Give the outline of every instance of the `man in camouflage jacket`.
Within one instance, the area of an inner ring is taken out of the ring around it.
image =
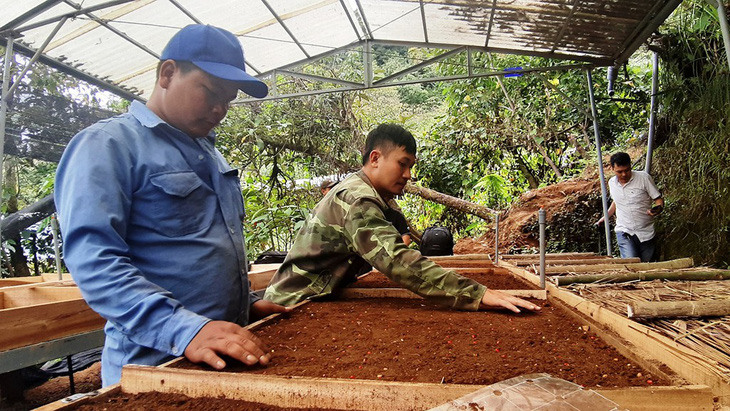
[[[446,270],[422,256],[419,251],[408,248],[395,228],[384,216],[388,200],[401,193],[410,177],[410,170],[415,162],[416,144],[412,135],[400,126],[382,123],[368,135],[363,161],[363,168],[334,187],[315,208],[295,238],[294,243],[285,260],[272,279],[265,293],[264,299],[283,305],[291,305],[308,298],[330,296],[355,280],[360,268],[367,262],[399,284],[421,296],[456,309],[475,310],[481,307],[504,307],[519,313],[519,307],[537,311],[539,307],[516,297],[490,290],[475,281]]]

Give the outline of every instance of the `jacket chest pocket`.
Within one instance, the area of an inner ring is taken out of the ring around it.
[[[176,171],[155,174],[150,177],[150,184],[136,201],[147,211],[141,219],[144,225],[169,237],[177,237],[197,232],[207,228],[211,225],[216,210],[217,198],[214,192],[192,171]]]

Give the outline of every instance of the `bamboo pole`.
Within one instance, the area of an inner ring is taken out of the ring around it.
[[[698,317],[721,316],[730,315],[730,300],[724,299],[719,300],[676,301],[663,301],[659,302],[655,301],[638,301],[627,304],[628,318],[640,318],[644,319],[655,318]]]
[[[607,258],[574,259],[547,259],[546,262],[549,265],[585,265],[608,264],[616,264],[639,263],[642,261],[638,257],[624,258]],[[537,263],[540,259],[530,259],[526,260],[513,260],[513,264],[520,266],[521,265],[532,265]]]
[[[730,279],[730,270],[713,270],[709,271],[666,272],[641,272],[625,274],[592,274],[569,276],[561,276],[552,278],[558,286],[578,283],[616,283],[634,281],[650,281],[658,279],[680,281],[694,281],[723,280]]]
[[[695,264],[692,258],[683,258],[669,261],[650,263],[639,263],[617,264],[574,265],[554,266],[550,266],[546,268],[546,273],[550,274],[587,272],[594,272],[614,270],[643,271],[657,269],[678,269],[691,267]]]

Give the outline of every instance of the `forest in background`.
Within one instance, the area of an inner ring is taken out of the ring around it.
[[[382,121],[402,124],[416,136],[419,146],[415,184],[498,210],[508,209],[526,191],[577,177],[597,178],[593,125],[586,112],[589,108],[586,74],[581,69],[508,77],[493,77],[327,94],[234,106],[218,130],[218,147],[233,167],[240,169],[247,212],[245,227],[248,252],[251,259],[264,250],[286,250],[300,225],[321,196],[316,185],[322,176],[342,176],[359,168],[361,151],[367,132]],[[696,261],[726,267],[730,262],[730,140],[727,129],[730,100],[729,71],[715,10],[702,1],[685,1],[626,65],[619,67],[614,95],[608,96],[606,68],[592,70],[604,155],[625,149],[639,154],[646,143],[651,92],[651,52],[659,52],[661,73],[653,173],[668,203],[658,225],[663,259],[692,255]],[[125,111],[126,103],[42,66],[36,66],[14,96],[9,121],[16,135],[16,146],[32,151],[32,137],[48,136],[62,146],[76,131],[113,112]],[[6,216],[52,193],[55,168],[51,153],[31,159],[9,155],[5,158],[2,213]],[[406,216],[419,231],[433,225],[446,225],[459,237],[477,237],[487,232],[492,223],[407,194],[398,201]],[[10,274],[29,275],[37,266],[41,272],[55,270],[47,219],[12,239],[3,239],[3,252],[13,263]],[[593,246],[567,237],[583,238],[596,230],[588,223],[600,214],[600,194],[575,218],[568,216],[551,222],[550,250],[595,251]],[[443,51],[380,46],[373,48],[376,79],[443,53]],[[483,71],[554,66],[562,63],[541,58],[474,53],[472,64]],[[304,68],[306,73],[358,81],[358,52],[333,56]],[[466,56],[457,54],[412,74],[412,78],[466,74]],[[316,87],[302,79],[282,79],[278,86],[280,93]],[[638,155],[636,168],[643,169],[643,156]]]

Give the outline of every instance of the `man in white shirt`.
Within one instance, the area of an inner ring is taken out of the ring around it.
[[[609,218],[616,213],[616,225],[615,230],[620,253],[622,258],[640,257],[642,262],[647,262],[652,260],[655,248],[655,239],[654,218],[663,211],[664,201],[651,176],[643,171],[631,171],[631,158],[627,153],[619,152],[611,156],[611,168],[616,175],[609,180],[609,190],[613,202],[608,211]],[[595,224],[600,224],[604,221],[603,217]]]

